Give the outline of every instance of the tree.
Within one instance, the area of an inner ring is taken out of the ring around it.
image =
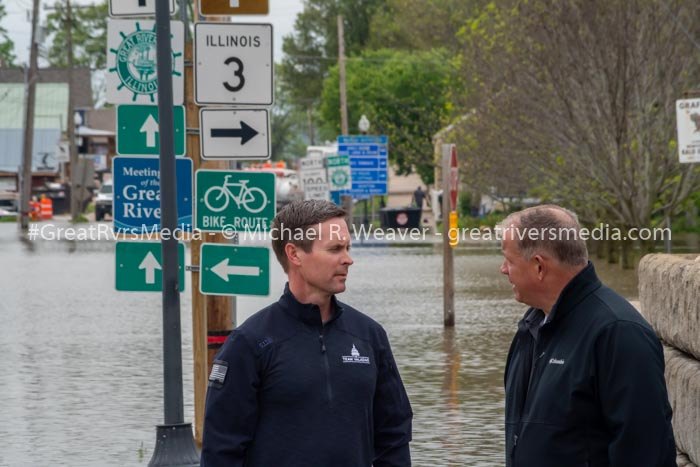
[[[389,136],[389,159],[396,166],[398,174],[408,174],[415,170],[427,185],[433,182],[434,170],[432,136],[442,127],[450,111],[448,97],[450,78],[453,71],[444,51],[411,52],[386,49],[364,53],[360,56],[348,61],[346,68],[349,122],[357,122],[364,113],[372,123],[373,132]],[[324,84],[321,107],[321,114],[326,130],[333,136],[339,134],[340,127],[339,104],[338,69],[334,66]]]
[[[0,25],[0,67],[9,67],[13,66],[16,59],[14,52],[14,42],[9,38],[8,31]],[[0,22],[6,15],[5,4],[0,3]]]
[[[88,67],[94,70],[106,68],[106,56],[108,5],[106,0],[93,5],[76,7],[72,8],[73,19],[69,22],[67,16],[65,3],[57,1],[53,12],[47,16],[47,31],[53,40],[44,58],[53,66],[60,67],[67,67],[67,47],[66,28],[71,26],[73,45],[74,61],[75,67]]]
[[[289,104],[299,111],[305,112],[312,123],[316,118],[316,111],[323,86],[323,81],[327,75],[329,67],[336,63],[338,54],[337,25],[337,16],[342,14],[344,21],[346,55],[350,56],[359,53],[365,46],[368,39],[371,17],[384,0],[305,0],[304,9],[296,18],[294,33],[283,39],[283,50],[285,55],[281,63],[279,77],[289,97]],[[311,124],[309,128],[309,138],[314,144],[315,136],[315,125]]]
[[[529,0],[514,5],[488,6],[478,24],[465,28],[460,38],[466,43],[464,64],[480,86],[481,106],[478,123],[491,140],[501,142],[479,153],[470,153],[471,158],[492,157],[506,171],[526,166],[542,197],[575,207],[588,222],[604,221],[625,229],[653,226],[660,214],[674,213],[689,194],[700,188],[700,170],[696,165],[679,165],[675,137],[675,101],[683,91],[696,86],[700,64],[696,38],[700,36],[700,11],[693,0],[658,1],[654,0]],[[518,164],[507,164],[504,155]]]

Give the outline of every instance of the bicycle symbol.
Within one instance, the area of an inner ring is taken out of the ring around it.
[[[238,182],[229,182],[231,175],[225,175],[223,186],[212,186],[204,193],[204,201],[207,208],[214,212],[220,212],[228,207],[230,200],[233,200],[238,208],[244,207],[248,212],[255,214],[263,210],[268,202],[265,192],[260,187],[247,187],[248,180],[241,180]],[[235,186],[240,188],[236,196],[232,190]]]

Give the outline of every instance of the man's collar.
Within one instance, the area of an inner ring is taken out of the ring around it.
[[[284,310],[295,318],[300,320],[308,325],[320,327],[337,319],[342,313],[343,308],[336,299],[335,295],[331,296],[331,307],[332,315],[328,322],[324,323],[322,322],[320,309],[318,305],[309,303],[308,304],[300,303],[290,290],[289,283],[286,283],[283,295],[280,297],[279,302],[282,306]]]
[[[599,288],[602,284],[597,276],[593,264],[589,261],[587,265],[575,276],[574,276],[564,288],[550,311],[547,322],[552,322],[557,318],[561,319],[567,314],[581,301],[592,292]]]

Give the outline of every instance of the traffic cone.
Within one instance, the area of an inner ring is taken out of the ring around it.
[[[52,200],[44,195],[42,195],[40,206],[40,216],[42,220],[49,220],[53,218],[53,205]]]

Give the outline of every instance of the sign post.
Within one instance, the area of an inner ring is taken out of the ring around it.
[[[453,191],[452,186],[457,183],[457,179],[453,174],[452,165],[457,166],[457,158],[455,145],[449,144],[442,144],[442,159],[443,193],[450,193],[450,198],[449,203],[443,195],[442,209],[443,263],[443,321],[445,327],[454,327],[455,321],[454,290],[454,254],[451,246],[452,240],[452,235],[457,235],[456,224],[456,212],[452,211],[452,202],[456,205],[457,193],[456,187]],[[455,222],[455,230],[452,230],[449,224]],[[458,238],[454,238],[455,242]]]

